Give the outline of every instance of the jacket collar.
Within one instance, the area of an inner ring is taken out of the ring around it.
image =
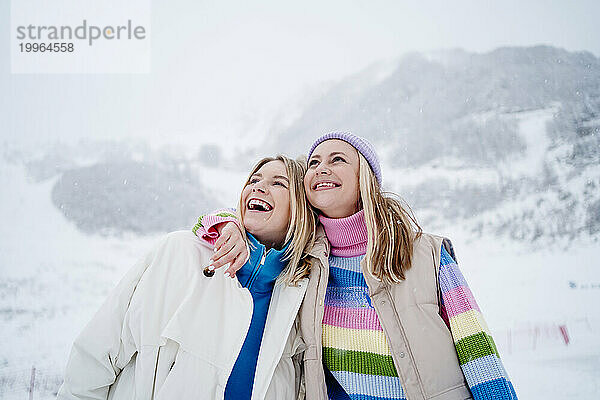
[[[330,245],[324,230],[323,226],[320,224],[316,227],[315,242],[312,248],[309,252],[311,256],[319,259],[323,257],[328,258],[330,250]]]
[[[247,232],[250,254],[248,260],[236,274],[240,283],[244,287],[258,291],[271,291],[277,278],[285,267],[287,260],[284,260],[285,253],[291,242],[286,243],[281,250],[273,248],[267,250],[265,246],[258,241],[253,235]]]

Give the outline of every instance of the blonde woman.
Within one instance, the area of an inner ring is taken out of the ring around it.
[[[128,272],[74,343],[66,370],[64,383],[58,394],[58,399],[274,399],[296,399],[302,394],[300,361],[304,347],[297,328],[296,317],[307,287],[308,266],[304,249],[313,245],[315,223],[312,212],[307,204],[301,180],[305,169],[303,164],[283,156],[262,159],[253,168],[240,196],[239,216],[250,254],[237,274],[237,279],[230,279],[207,267],[214,250],[190,231],[171,232]],[[197,226],[197,233],[210,235],[204,226]]]
[[[517,399],[516,395],[479,308],[456,263],[451,244],[447,239],[422,232],[409,209],[392,195],[383,193],[381,168],[373,146],[365,139],[346,132],[333,132],[316,139],[309,152],[308,169],[303,180],[309,203],[319,211],[319,219],[328,239],[328,245],[317,243],[314,248],[310,279],[305,299],[300,312],[301,330],[307,349],[304,356],[307,399],[406,399],[410,400]]]

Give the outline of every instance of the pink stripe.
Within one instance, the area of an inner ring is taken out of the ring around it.
[[[228,209],[220,209],[215,211],[211,214],[204,215],[202,218],[202,226],[197,229],[196,234],[200,239],[206,242],[212,246],[215,244],[219,237],[219,234],[216,228],[216,225],[226,222],[234,222],[241,230],[242,228],[239,221],[235,218],[231,217],[223,217],[216,214],[223,213],[228,213],[232,215],[233,211]]]
[[[371,308],[360,308],[362,309],[335,307],[326,305],[324,313],[323,324],[344,328],[370,330],[383,330],[380,324],[375,310]]]
[[[330,254],[334,256],[343,257],[353,257],[365,254],[367,249],[367,243],[365,242],[350,246],[338,248],[339,247],[331,247]]]
[[[479,306],[478,306],[470,289],[464,286],[460,286],[442,294],[443,299],[448,318],[452,318],[454,316],[473,309],[480,311]]]
[[[222,216],[208,214],[208,215],[203,216],[202,220],[202,224],[208,232],[216,225],[226,222],[233,222],[241,229],[240,222],[236,218],[230,217],[220,217]]]

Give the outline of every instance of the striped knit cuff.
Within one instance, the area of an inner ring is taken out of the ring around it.
[[[193,233],[200,239],[212,245],[215,243],[219,236],[216,226],[219,224],[227,222],[232,222],[236,224],[241,231],[242,227],[234,209],[225,208],[217,210],[210,214],[206,214],[199,217],[198,221],[192,229]]]

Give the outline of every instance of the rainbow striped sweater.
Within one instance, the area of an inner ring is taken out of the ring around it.
[[[366,251],[367,234],[363,210],[349,217],[340,219],[320,218],[331,245],[331,253],[329,259],[329,280],[325,300],[325,310],[323,322],[323,357],[329,397],[333,399],[358,399],[362,400],[391,399],[406,399],[405,395],[395,369],[386,338],[370,299],[366,283],[361,271],[360,263]],[[518,399],[500,359],[496,347],[476,302],[456,263],[442,245],[439,275],[439,282],[442,294],[441,315],[448,326],[454,339],[460,365],[474,399]]]

